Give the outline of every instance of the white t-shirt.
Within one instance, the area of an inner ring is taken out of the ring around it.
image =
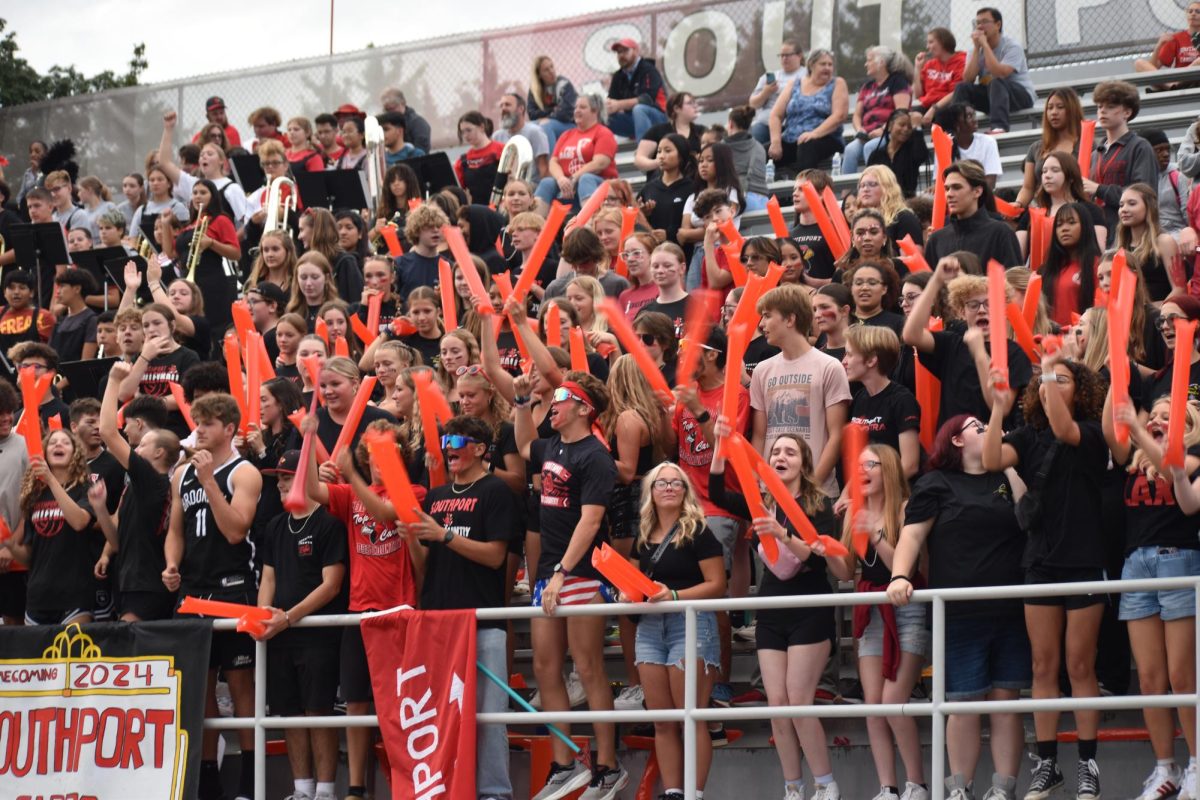
[[[781,353],[759,363],[752,372],[750,388],[751,409],[765,412],[766,421],[763,454],[766,458],[775,439],[784,432],[798,434],[810,447],[814,464],[819,460],[827,442],[826,409],[839,403],[852,400],[844,368],[838,360],[814,348],[810,348],[805,354],[791,361]],[[836,478],[832,474],[821,488],[833,497],[838,493]]]
[[[959,147],[962,159],[969,159],[979,162],[983,167],[986,176],[999,176],[1003,173],[997,143],[993,137],[978,132],[974,134],[971,146],[967,148]]]
[[[541,126],[528,120],[524,127],[518,133],[530,141],[535,159],[544,156],[550,156],[550,151],[548,138]],[[494,133],[492,137],[494,141],[502,143],[508,142],[512,135],[507,129],[499,128]]]
[[[804,66],[792,73],[781,70],[775,70],[775,89],[760,108],[756,112],[753,123],[768,124],[771,111],[778,97],[778,93],[783,85],[794,79],[801,79],[807,76],[807,70]],[[766,81],[766,72],[759,77],[752,94],[756,94],[764,88]]]
[[[246,195],[241,186],[235,184],[232,189],[226,190],[227,186],[234,183],[229,177],[223,177],[213,181],[230,211],[236,227],[240,228],[246,220]],[[179,180],[173,190],[173,195],[190,208],[192,191],[194,186],[200,179],[181,171]]]

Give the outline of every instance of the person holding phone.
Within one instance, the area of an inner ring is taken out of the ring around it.
[[[782,69],[766,71],[759,79],[747,102],[756,112],[750,129],[753,137],[765,147],[770,143],[769,117],[780,86],[796,79],[807,76],[803,53],[798,43],[792,39],[785,39],[780,46],[779,55]]]

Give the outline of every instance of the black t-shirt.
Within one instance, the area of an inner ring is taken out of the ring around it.
[[[171,397],[169,382],[180,383],[183,374],[189,369],[200,362],[200,358],[194,351],[182,346],[171,352],[159,355],[147,364],[139,385],[140,393],[164,399]],[[190,430],[180,411],[170,411],[168,417],[168,428],[180,438],[189,436]]]
[[[791,230],[791,236],[801,246],[800,251],[803,258],[805,275],[824,280],[832,279],[835,271],[835,260],[823,234],[816,223],[810,224],[797,223]]]
[[[865,387],[855,394],[850,407],[850,422],[866,425],[869,443],[887,445],[899,451],[900,434],[906,431],[918,431],[920,426],[920,408],[913,394],[903,386],[893,381],[872,397]]]
[[[431,489],[424,502],[425,511],[453,535],[480,542],[507,541],[522,529],[517,498],[502,480],[492,475],[486,475],[464,488],[452,483]],[[422,584],[420,603],[423,610],[500,607],[504,605],[505,565],[493,568],[464,557],[443,543],[422,541],[427,550],[425,579]],[[479,621],[479,628],[504,628],[503,620]]]
[[[126,472],[114,456],[107,451],[102,451],[99,455],[89,461],[88,467],[91,474],[91,482],[104,481],[107,495],[106,506],[110,514],[115,512],[119,504],[121,495],[125,482]]]
[[[707,527],[703,527],[688,542],[680,544],[678,531],[664,549],[656,564],[652,559],[659,547],[659,543],[650,543],[640,546],[636,542],[632,553],[638,560],[640,570],[654,580],[677,592],[705,582],[700,562],[712,558],[723,558],[723,546]]]
[[[346,528],[344,522],[331,514],[326,508],[318,505],[309,516],[297,520],[288,513],[280,514],[268,524],[264,538],[263,565],[273,567],[275,574],[275,593],[270,605],[286,610],[301,602],[322,583],[322,571],[326,567],[346,562],[348,557]],[[346,609],[346,597],[340,592],[326,604],[310,613],[319,615],[343,613]],[[289,628],[271,641],[277,644],[284,644],[293,632]]]
[[[689,297],[680,300],[665,303],[655,299],[644,306],[639,313],[654,312],[663,313],[672,321],[677,339],[682,338],[684,333],[686,313]]]
[[[889,328],[895,332],[898,338],[902,337],[903,328],[906,320],[904,316],[898,313],[887,310],[882,310],[873,316],[865,318],[860,317],[855,313],[852,318],[853,320],[852,324],[885,327]]]
[[[269,361],[274,364],[279,355],[279,349],[277,341],[276,329],[273,327],[261,335]]]
[[[91,518],[82,531],[76,531],[67,523],[59,503],[48,488],[43,489],[25,520],[25,543],[32,549],[26,594],[28,607],[31,612],[68,611],[77,609],[90,612],[95,602],[95,582],[93,574],[97,541],[103,536],[94,526],[94,520],[87,497],[87,486],[82,483],[69,488],[66,492],[74,502],[87,511]]]
[[[1200,549],[1197,533],[1197,520],[1182,512],[1175,500],[1172,479],[1159,475],[1151,482],[1144,471],[1126,474],[1123,492],[1126,526],[1125,551],[1127,555],[1140,547],[1172,547],[1188,549]],[[1189,455],[1200,455],[1200,446],[1194,446],[1188,449]],[[1189,479],[1194,480],[1197,473],[1193,473]]]
[[[640,200],[655,203],[654,207],[646,216],[652,228],[665,230],[668,241],[676,241],[677,233],[681,226],[685,203],[688,197],[694,193],[694,183],[682,177],[670,185],[666,185],[659,176],[647,181],[639,195]]]
[[[510,330],[502,330],[495,341],[499,354],[501,366],[515,378],[522,373],[521,366],[521,356],[515,335]]]
[[[513,423],[505,421],[498,426],[494,439],[489,445],[485,455],[485,459],[493,471],[498,468],[504,468],[504,459],[506,455],[519,453],[515,437],[515,429]]]
[[[743,360],[743,365],[748,374],[752,374],[757,365],[767,359],[779,354],[781,350],[777,347],[770,345],[765,336],[759,336],[749,342]]]
[[[318,418],[318,424],[317,437],[325,447],[331,455],[343,426],[333,420],[326,408],[322,407],[317,410]],[[392,414],[375,406],[367,405],[364,409],[358,426],[350,442],[351,453],[355,451],[362,436],[368,425],[375,420],[383,419],[395,424],[396,420]]]
[[[1099,422],[1094,420],[1077,421],[1081,441],[1074,448],[1060,442],[1043,486],[1036,486],[1035,474],[1040,470],[1047,450],[1056,439],[1049,428],[1040,431],[1027,424],[1006,435],[1003,441],[1016,449],[1019,460],[1017,471],[1030,490],[1040,492],[1043,510],[1035,530],[1029,535],[1023,562],[1024,567],[1077,568],[1103,568],[1104,559],[1100,536],[1102,517],[1098,500],[1108,461],[1108,448]]]
[[[82,360],[82,347],[87,343],[95,343],[98,315],[86,306],[82,311],[67,316],[58,322],[48,344],[58,353],[60,362],[70,362]]]
[[[974,360],[961,334],[951,331],[932,332],[934,343],[934,351],[918,353],[922,365],[942,382],[938,425],[961,413],[971,414],[982,420],[990,419],[990,409],[985,401]],[[1015,342],[1008,340],[1009,383],[1018,396],[1032,378],[1032,368],[1026,355]],[[1019,404],[1015,404],[1007,422],[1021,421]]]
[[[655,143],[657,150],[657,144],[668,135],[676,132],[674,125],[670,121],[662,123],[658,123],[648,128],[641,138],[642,141],[650,141]],[[693,123],[690,128],[687,138],[693,154],[698,154],[701,148],[701,136],[706,130],[705,126]]]
[[[185,347],[195,352],[201,361],[205,361],[209,358],[212,344],[211,327],[206,317],[195,315],[187,315],[194,325],[194,334],[190,337],[180,337],[180,343]]]
[[[923,245],[923,229],[920,221],[915,213],[907,209],[902,209],[885,229],[891,242],[898,242],[906,236],[911,235],[913,242],[918,245]]]
[[[440,345],[441,337],[431,338],[422,337],[418,332],[398,338],[401,342],[417,350],[421,355],[425,365],[435,369],[440,359]]]
[[[119,590],[125,592],[166,592],[160,575],[165,568],[164,543],[169,523],[171,500],[170,480],[167,474],[158,472],[150,463],[131,450],[129,457],[128,480],[120,500],[117,531],[119,544],[117,582]]]
[[[541,472],[540,519],[542,548],[537,568],[536,579],[551,578],[554,565],[562,559],[581,516],[583,505],[608,506],[616,479],[615,462],[606,445],[595,436],[589,435],[575,442],[565,444],[557,433],[548,439],[536,439],[531,446],[531,466]],[[602,519],[599,529],[591,545],[571,571],[571,575],[599,579],[599,575],[591,564],[591,555],[596,543],[607,540],[607,523]]]
[[[396,285],[397,293],[406,303],[410,292],[414,289],[421,286],[437,287],[439,279],[439,256],[425,257],[414,250],[410,250],[395,260],[396,270]]]
[[[1172,390],[1172,383],[1174,368],[1173,359],[1168,359],[1167,365],[1161,370],[1145,378],[1142,385],[1141,400],[1144,408],[1148,410],[1159,397],[1169,396]],[[1189,366],[1188,391],[1189,401],[1193,403],[1200,399],[1200,360]]]
[[[929,587],[946,588],[1017,585],[1024,582],[1021,560],[1026,537],[1017,524],[1012,491],[1004,474],[999,472],[975,475],[949,470],[933,470],[917,479],[905,510],[905,525],[934,521],[926,541],[929,554]],[[947,613],[956,616],[992,615],[1000,613],[1021,613],[1021,600],[988,600],[967,603],[955,602],[947,605]]]

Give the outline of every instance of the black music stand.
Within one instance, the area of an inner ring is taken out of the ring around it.
[[[123,274],[124,264],[135,257],[129,255],[123,247],[105,247],[82,251],[78,251],[70,254],[72,261],[78,269],[82,269],[90,273],[100,287],[106,301],[105,310],[107,310],[107,288],[110,284],[117,286],[122,292],[124,287]],[[120,269],[118,275],[114,275],[106,269],[106,263],[119,261]]]
[[[266,176],[261,166],[257,155],[248,154],[246,155],[235,155],[230,157],[234,179],[240,184],[247,193],[262,187],[266,184]]]
[[[160,214],[155,214],[143,214],[139,222],[139,228],[141,233],[145,240],[157,254],[161,249],[155,238],[155,229]],[[165,213],[173,213],[173,211],[169,210]]]
[[[365,173],[360,170],[331,170],[318,172],[296,172],[295,179],[301,200],[305,208],[325,208],[331,211],[345,209],[357,210],[371,207],[367,190]]]
[[[46,308],[51,304],[55,274],[58,265],[70,263],[63,226],[56,222],[12,225],[10,229],[12,250],[16,253],[16,263],[37,277],[37,290],[35,307]]]
[[[58,366],[57,371],[66,377],[74,397],[101,397],[100,388],[101,382],[109,373],[111,367],[119,358],[114,356],[102,358],[61,363]]]
[[[407,159],[400,162],[411,167],[418,176],[422,196],[427,197],[448,186],[460,186],[448,156],[445,152],[436,152],[429,155]]]

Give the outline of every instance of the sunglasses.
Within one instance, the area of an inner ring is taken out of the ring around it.
[[[657,340],[654,334],[644,333],[637,335],[644,346],[652,346],[656,344]]]
[[[466,375],[477,375],[483,373],[483,367],[479,365],[470,365],[457,368],[455,372],[457,378]]]
[[[567,388],[561,387],[554,390],[552,397],[552,403],[556,403],[565,402],[570,400],[574,400],[590,407],[590,403]]]
[[[441,445],[443,449],[459,449],[471,444],[483,443],[472,437],[455,434],[446,434],[441,437]]]

